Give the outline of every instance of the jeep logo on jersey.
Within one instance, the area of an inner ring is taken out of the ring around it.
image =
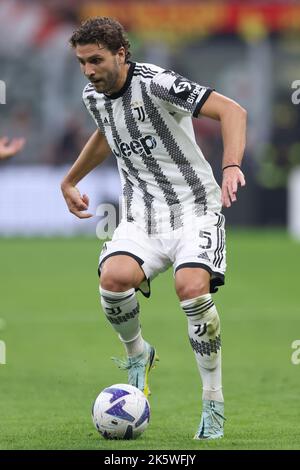
[[[201,86],[188,80],[183,78],[184,77],[177,77],[170,90],[170,94],[183,100],[193,105],[201,90]]]
[[[119,142],[114,138],[115,147],[113,150],[114,156],[119,157],[123,156],[125,157],[129,157],[133,154],[141,154],[145,151],[146,155],[151,155],[151,151],[158,145],[154,137],[150,135],[146,135],[146,136],[139,139],[133,140],[129,143],[123,142]]]

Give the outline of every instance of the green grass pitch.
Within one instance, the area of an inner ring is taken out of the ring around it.
[[[100,309],[96,271],[100,242],[89,238],[59,239],[0,239],[0,281],[1,291],[0,316],[6,323],[1,322],[0,339],[6,343],[7,364],[0,366],[0,449],[148,449],[179,449],[183,450],[220,449],[300,449],[300,367],[291,363],[292,342],[300,337],[299,264],[300,246],[281,231],[232,231],[227,235],[228,267],[226,285],[214,297],[222,322],[223,354],[223,368],[226,420],[224,439],[213,442],[192,441],[192,437],[199,423],[201,410],[201,388],[195,361],[187,337],[186,322],[175,295],[171,270],[152,282],[152,296],[149,301],[139,295],[142,308],[141,320],[145,338],[156,345],[161,361],[150,377],[152,393],[150,401],[152,411],[150,424],[146,432],[135,441],[104,441],[94,428],[90,416],[92,402],[103,388],[114,383],[126,382],[126,373],[115,367],[110,356],[124,356],[122,348]]]

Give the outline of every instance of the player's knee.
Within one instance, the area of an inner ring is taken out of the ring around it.
[[[210,289],[209,283],[205,281],[201,281],[197,280],[198,281],[193,281],[186,284],[182,283],[176,286],[176,291],[180,301],[186,300],[193,299],[202,295],[209,293]]]
[[[133,287],[133,281],[130,275],[127,271],[122,269],[118,271],[107,268],[104,266],[101,273],[100,282],[100,286],[104,289],[113,292],[123,292],[128,290]]]

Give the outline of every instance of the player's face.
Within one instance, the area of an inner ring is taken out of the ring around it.
[[[85,45],[76,45],[76,53],[82,71],[92,84],[97,92],[109,94],[119,91],[122,87],[126,79],[126,74],[127,70],[125,56],[125,51],[122,46],[116,54],[115,54],[100,44],[89,44]]]

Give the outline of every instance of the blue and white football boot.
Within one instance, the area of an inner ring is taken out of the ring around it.
[[[150,370],[154,368],[156,363],[159,359],[156,353],[156,349],[145,341],[144,352],[137,356],[130,357],[124,360],[113,358],[114,362],[117,364],[120,369],[128,370],[128,384],[132,385],[136,387],[142,391],[147,398],[151,392],[150,391],[148,381],[148,377]]]
[[[200,440],[206,440],[222,438],[224,435],[224,422],[226,418],[224,416],[224,403],[212,400],[203,400],[203,406],[201,419],[199,427],[193,439]]]

